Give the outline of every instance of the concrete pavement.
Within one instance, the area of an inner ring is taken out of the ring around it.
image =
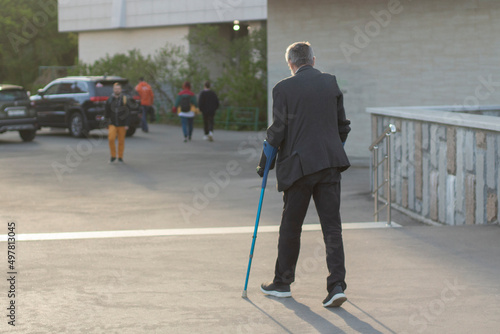
[[[349,300],[339,309],[324,309],[320,303],[326,295],[325,285],[326,269],[321,231],[303,231],[301,256],[298,263],[297,282],[292,285],[293,298],[280,300],[262,295],[258,288],[261,282],[272,279],[276,250],[277,232],[259,232],[250,280],[247,300],[241,298],[252,233],[235,233],[233,228],[253,226],[260,187],[255,171],[262,138],[258,133],[216,131],[215,143],[203,142],[200,129],[196,129],[193,143],[183,143],[180,128],[153,124],[149,134],[140,133],[126,141],[125,165],[109,165],[107,142],[94,131],[90,141],[72,138],[61,132],[42,131],[33,143],[20,143],[16,133],[0,135],[0,227],[0,234],[7,234],[7,222],[15,220],[19,239],[25,234],[97,231],[121,231],[186,229],[195,232],[176,235],[21,241],[17,241],[16,327],[9,326],[5,315],[0,323],[0,331],[24,333],[402,333],[497,333],[500,323],[500,228],[496,226],[432,227],[422,225],[396,212],[392,219],[403,227],[351,229],[356,223],[372,221],[372,202],[368,192],[369,176],[367,167],[353,167],[343,174],[342,210]],[[270,178],[260,226],[279,225],[282,196],[273,189],[275,182],[273,173]],[[0,307],[7,314],[6,280],[0,286]],[[306,222],[312,228],[318,223],[312,204]],[[0,242],[0,251],[7,255],[7,242]],[[200,234],[205,228],[219,228],[207,234]]]

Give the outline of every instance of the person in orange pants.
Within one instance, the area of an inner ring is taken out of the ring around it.
[[[111,155],[110,162],[114,162],[116,159],[116,140],[118,137],[118,161],[123,163],[123,156],[125,144],[125,139],[126,133],[128,126],[117,126],[110,124],[108,127],[108,138]]]
[[[129,123],[130,115],[130,108],[134,102],[133,99],[122,93],[122,88],[119,83],[115,83],[113,87],[113,93],[106,102],[105,118],[108,122],[108,138],[111,156],[110,163],[113,163],[116,159],[118,157],[118,162],[123,163],[123,158],[125,143],[125,138]],[[118,137],[118,156],[116,153],[116,144],[115,142]]]

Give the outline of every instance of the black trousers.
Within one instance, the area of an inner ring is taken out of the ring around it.
[[[312,196],[313,197],[320,221],[326,250],[326,260],[329,273],[327,280],[327,290],[331,291],[337,284],[341,284],[344,290],[346,289],[345,277],[346,273],[345,268],[340,211],[341,176],[339,171],[333,167],[305,176],[294,183],[283,195],[284,205],[279,235],[278,252],[278,257],[276,262],[274,283],[288,285],[295,281],[295,273],[300,247],[300,239],[303,222]]]
[[[203,113],[204,129],[205,135],[207,135],[210,133],[208,132],[213,132],[214,122],[214,114],[209,114]]]

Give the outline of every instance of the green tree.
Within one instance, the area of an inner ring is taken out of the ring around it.
[[[152,63],[150,67],[148,75],[151,79],[152,84],[155,89],[159,91],[163,98],[168,102],[169,106],[173,104],[176,96],[182,86],[183,81],[190,81],[194,92],[200,91],[203,86],[203,82],[209,78],[209,74],[207,68],[192,55],[187,53],[183,47],[169,44],[168,43],[165,47],[157,51],[152,58]]]
[[[26,0],[0,0],[0,6],[2,13],[0,17],[0,57],[0,77],[1,83],[9,83],[22,85],[29,89],[34,88],[34,83],[38,75],[38,66],[70,66],[74,64],[77,56],[77,36],[72,33],[58,33],[57,0],[34,1]]]
[[[152,62],[151,57],[142,55],[140,51],[135,49],[129,51],[126,53],[115,54],[111,56],[107,55],[104,57],[97,60],[93,64],[88,64],[81,62],[68,73],[71,75],[83,75],[87,76],[94,75],[115,75],[125,77],[132,83],[136,82],[142,76],[146,76],[144,72],[150,72],[149,68],[152,66]]]
[[[156,100],[162,102],[161,107],[164,112],[169,110],[173,105],[177,94],[181,88],[184,81],[189,80],[192,84],[193,91],[201,90],[203,83],[208,77],[208,70],[190,55],[185,50],[182,46],[167,44],[164,47],[158,50],[152,55],[143,55],[139,50],[135,49],[122,54],[108,55],[90,64],[81,63],[69,73],[73,75],[117,75],[127,78],[131,84],[137,83],[140,77],[144,77],[154,90],[156,95]]]
[[[190,31],[188,38],[193,51],[191,56],[201,59],[209,57],[222,71],[218,74],[215,84],[218,93],[226,105],[242,107],[258,107],[260,111],[260,119],[264,122],[267,118],[267,32],[265,27],[253,30],[246,34],[231,40],[221,37],[220,26],[212,25],[200,25]]]

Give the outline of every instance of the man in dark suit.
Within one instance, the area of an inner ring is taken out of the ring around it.
[[[344,292],[346,288],[343,244],[340,211],[340,188],[341,172],[347,169],[350,164],[343,147],[350,129],[350,121],[346,119],[343,103],[343,96],[338,86],[335,76],[314,69],[315,59],[312,48],[308,42],[297,42],[287,48],[286,57],[292,76],[279,82],[273,89],[273,123],[267,130],[267,140],[270,145],[279,148],[276,164],[278,191],[284,191],[284,206],[279,234],[278,255],[276,263],[274,280],[261,286],[262,292],[278,297],[291,297],[290,284],[295,280],[295,270],[299,253],[301,229],[312,196],[313,197],[321,225],[325,244],[328,270],[327,285],[328,295],[323,302],[324,307],[339,307],[346,299]],[[262,176],[266,158],[263,153],[257,172]]]

